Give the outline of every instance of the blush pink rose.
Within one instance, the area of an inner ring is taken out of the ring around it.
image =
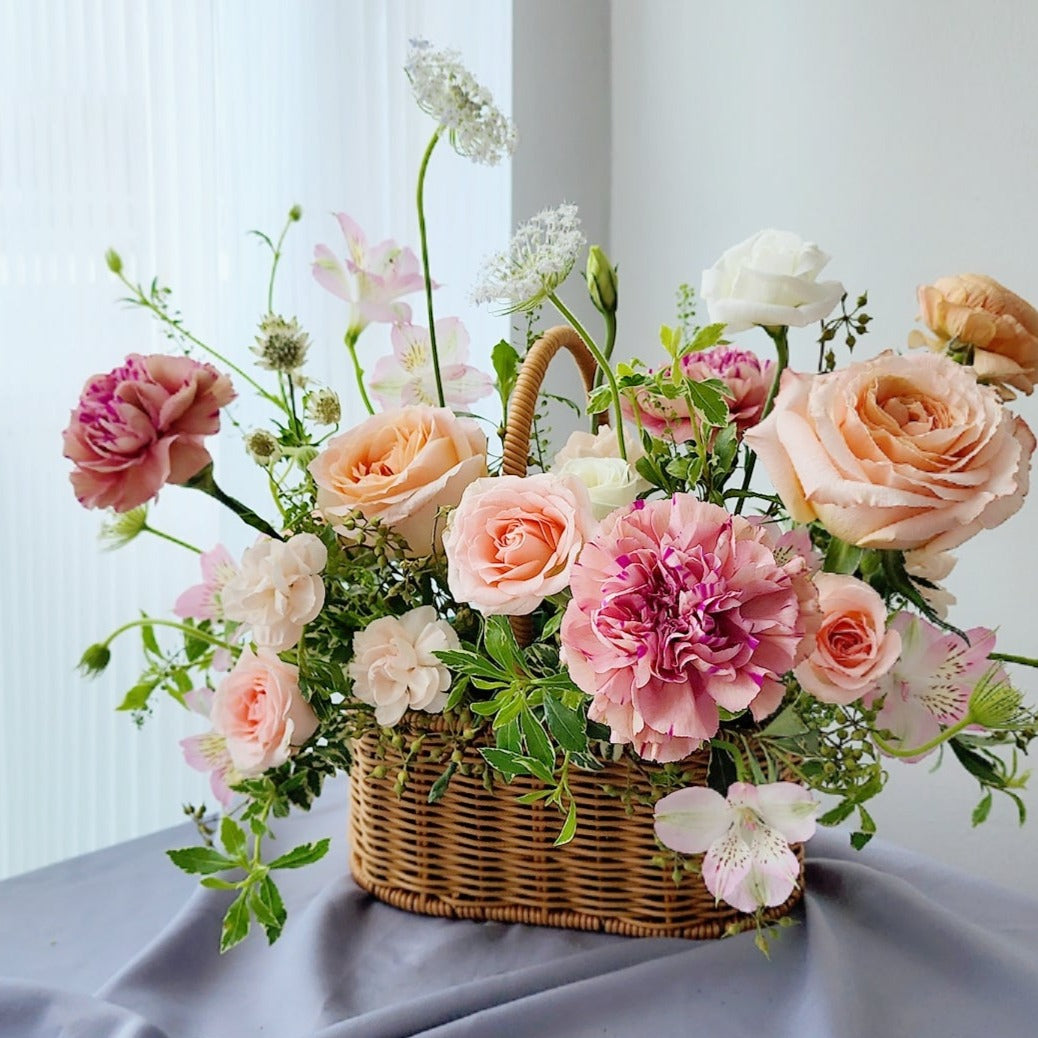
[[[942,355],[922,353],[900,356],[889,352],[827,375],[807,376],[785,371],[774,409],[767,419],[746,434],[746,441],[758,454],[791,516],[799,522],[820,521],[829,531],[846,542],[867,548],[942,551],[957,546],[983,529],[996,526],[1020,509],[1028,488],[1030,460],[1036,440],[1025,422],[1006,411],[993,389],[978,385],[972,373]]]
[[[563,617],[561,636],[565,662],[575,683],[592,697],[588,716],[610,726],[612,742],[632,744],[641,757],[671,762],[687,756],[718,731],[721,708],[735,713],[750,708],[763,694],[774,710],[777,680],[792,668],[804,634],[793,574],[777,561],[769,530],[684,493],[670,499],[636,503],[626,512],[616,512],[604,520],[581,554],[569,580],[574,595]],[[802,572],[805,564],[802,556],[791,568]]]
[[[64,455],[75,464],[70,477],[78,501],[88,508],[111,508],[124,513],[154,498],[165,483],[184,484],[212,461],[203,439],[219,431],[219,410],[236,396],[229,378],[210,366],[185,357],[130,354],[121,368],[89,378],[63,435]]]
[[[255,654],[245,648],[234,667],[218,686],[212,701],[210,716],[214,731],[225,738],[227,750],[235,769],[242,777],[254,777],[285,762],[292,746],[302,746],[317,730],[318,720],[301,693],[298,684],[298,668],[282,661],[270,650],[261,648]]]
[[[474,420],[456,417],[449,409],[410,405],[371,416],[354,429],[333,438],[308,467],[318,486],[317,507],[333,526],[355,513],[388,525],[405,540],[414,556],[429,555],[437,549],[443,532],[438,510],[456,506],[468,484],[486,473],[486,437]]]
[[[815,577],[822,619],[813,650],[793,672],[802,687],[823,702],[847,705],[860,697],[896,664],[901,648],[901,638],[896,630],[886,628],[887,612],[881,596],[871,587],[855,577],[820,572]]]
[[[921,320],[938,336],[937,346],[942,349],[954,338],[964,345],[973,347],[972,365],[978,377],[1001,387],[1005,396],[1012,397],[1014,389],[1031,395],[1038,378],[1038,311],[1027,302],[992,278],[977,273],[939,278],[934,284],[920,287],[918,293]]]
[[[690,381],[720,380],[725,383],[730,395],[726,399],[730,418],[740,433],[756,424],[760,417],[773,376],[773,362],[760,360],[754,353],[728,346],[720,346],[700,352],[689,354],[682,358],[682,373]],[[691,417],[687,400],[683,396],[672,400],[650,393],[644,388],[638,391],[637,406],[642,424],[653,436],[680,443],[694,439],[696,432]],[[625,414],[632,419],[634,406],[626,396],[621,402]]]
[[[587,488],[574,477],[540,474],[526,477],[510,476],[481,479],[470,485],[449,520],[443,543],[448,562],[448,584],[456,601],[468,603],[484,614],[524,615],[533,612],[545,597],[563,590],[569,582],[570,570],[595,524]]]

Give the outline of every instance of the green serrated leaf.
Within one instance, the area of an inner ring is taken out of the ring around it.
[[[186,872],[194,874],[210,874],[225,871],[236,867],[236,863],[231,859],[213,848],[203,847],[193,847],[165,851],[176,866]]]
[[[225,952],[235,945],[241,942],[248,934],[251,920],[246,889],[242,891],[229,907],[223,921],[220,944],[220,953]]]
[[[578,753],[586,752],[588,743],[584,717],[580,712],[565,705],[555,695],[545,694],[544,699],[545,714],[550,733],[561,748],[568,751]]]
[[[707,325],[699,330],[685,352],[690,353],[699,352],[711,348],[719,343],[723,337],[725,328],[724,323],[716,323]]]
[[[488,654],[507,672],[522,671],[522,657],[507,617],[494,615],[487,618],[484,633],[484,644]]]
[[[826,826],[834,826],[847,819],[854,811],[856,806],[853,800],[848,799],[844,799],[832,809],[820,816],[817,820],[819,824]]]
[[[302,844],[270,862],[268,866],[270,870],[299,868],[313,863],[324,857],[330,847],[330,841],[327,837],[313,843]]]
[[[482,747],[480,752],[486,762],[494,769],[502,774],[506,781],[510,781],[523,770],[517,764],[522,755],[514,751],[495,747]]]
[[[457,709],[463,699],[470,682],[468,676],[462,676],[453,682],[444,709],[444,713],[449,713]]]
[[[571,800],[565,820],[561,829],[552,846],[563,846],[571,841],[576,833],[577,823],[577,813],[576,802]]]
[[[495,742],[497,747],[511,751],[518,755],[522,753],[522,736],[518,718],[513,720],[495,730]]]
[[[235,858],[243,854],[246,848],[246,836],[244,830],[229,816],[225,816],[221,819],[220,830],[220,840],[227,854]]]
[[[135,711],[144,709],[157,684],[155,681],[146,681],[133,686],[125,695],[123,699],[115,709],[119,711]]]
[[[491,352],[491,362],[495,372],[500,392],[505,400],[509,396],[516,380],[519,363],[519,355],[513,346],[506,340],[501,340],[493,348]]]
[[[851,834],[850,839],[851,845],[857,850],[862,850],[871,840],[874,834],[860,831],[856,831]]]
[[[986,821],[989,816],[993,801],[992,792],[988,790],[981,799],[972,812],[972,825],[975,827]]]
[[[729,420],[729,412],[724,392],[714,384],[715,380],[710,380],[703,382],[687,381],[685,385],[687,394],[692,405],[706,420],[710,425],[719,427],[727,424]]]
[[[520,715],[520,720],[526,747],[528,754],[542,762],[546,767],[554,769],[556,757],[555,751],[541,722],[529,709],[525,709]]]
[[[764,737],[792,737],[806,733],[809,729],[793,706],[788,706],[770,720],[760,734]]]
[[[234,882],[221,879],[215,876],[206,876],[199,881],[201,886],[212,889],[230,890],[239,889],[243,886],[244,881]]]
[[[280,936],[287,917],[287,913],[277,886],[269,875],[265,875],[262,880],[251,888],[250,906],[257,919],[264,927],[270,945]]]
[[[596,388],[589,393],[586,406],[586,411],[588,415],[593,415],[605,412],[609,409],[612,403],[612,396],[611,389],[607,384]]]

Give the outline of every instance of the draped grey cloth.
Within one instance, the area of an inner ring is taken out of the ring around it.
[[[75,1038],[235,1038],[241,1036],[356,1038],[523,1036],[776,1036],[860,1038],[911,1036],[1030,1038],[1038,1034],[1038,903],[878,841],[860,854],[847,847],[845,834],[822,832],[809,845],[806,900],[793,927],[782,931],[766,961],[748,935],[712,942],[644,939],[412,916],[376,902],[353,884],[346,869],[345,788],[332,785],[312,812],[279,823],[279,848],[324,835],[337,835],[328,858],[312,868],[278,874],[290,918],[282,939],[271,948],[259,930],[223,957],[216,951],[227,892],[204,890],[169,864],[161,850],[196,842],[190,827],[179,827],[0,883],[0,1037],[71,1036]]]

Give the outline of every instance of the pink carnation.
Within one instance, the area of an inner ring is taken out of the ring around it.
[[[154,498],[165,483],[184,484],[212,461],[202,439],[219,431],[219,410],[236,396],[229,378],[210,366],[185,357],[131,354],[120,368],[88,380],[63,436],[64,454],[76,466],[70,477],[78,501],[88,508],[111,508],[124,513]]]
[[[784,566],[776,559],[769,530],[684,493],[667,500],[635,503],[629,511],[609,515],[585,547],[570,576],[573,598],[565,613],[561,631],[566,663],[576,684],[594,697],[588,715],[611,726],[613,742],[632,743],[641,756],[666,762],[687,756],[718,731],[720,707],[733,712],[751,708],[762,694],[773,708],[781,697],[774,695],[777,678],[792,668],[804,633],[793,570],[805,571],[802,557]]]
[[[762,361],[752,352],[727,346],[719,346],[712,349],[687,355],[682,360],[682,372],[691,382],[718,379],[724,382],[731,394],[727,399],[730,419],[741,433],[756,424],[760,418],[772,378],[772,361]],[[683,397],[669,400],[643,389],[638,392],[637,406],[643,426],[656,437],[670,439],[680,443],[696,438],[687,402]],[[633,418],[634,405],[626,397],[621,403],[628,418]],[[669,375],[670,367],[664,371]]]

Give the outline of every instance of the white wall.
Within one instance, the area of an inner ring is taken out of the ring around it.
[[[790,229],[816,241],[833,256],[830,271],[854,295],[868,288],[874,324],[857,355],[903,346],[916,314],[915,287],[944,274],[984,271],[1038,304],[1038,213],[1034,204],[1038,151],[1034,105],[1038,92],[1038,6],[1025,0],[996,0],[980,6],[963,0],[874,0],[867,4],[835,0],[739,3],[613,0],[613,137],[611,244],[622,273],[619,356],[652,356],[659,324],[673,318],[673,288],[682,280],[698,286],[700,274],[724,249],[765,226]],[[1038,817],[1022,832],[1008,803],[998,803],[987,825],[970,830],[975,784],[950,760],[934,775],[928,765],[891,765],[892,782],[875,807],[881,835],[1032,893],[1037,893]],[[953,617],[961,625],[1000,625],[999,646],[1006,652],[1038,653],[1032,590],[1038,576],[1037,499],[1005,526],[965,545],[951,585],[961,601]],[[816,354],[807,331],[791,338],[793,365],[810,370]],[[1015,676],[1038,704],[1038,671],[1020,670]],[[771,343],[754,331],[739,340],[766,356]],[[1018,408],[1038,430],[1038,397]],[[1024,797],[1038,816],[1038,796],[1032,791]]]

